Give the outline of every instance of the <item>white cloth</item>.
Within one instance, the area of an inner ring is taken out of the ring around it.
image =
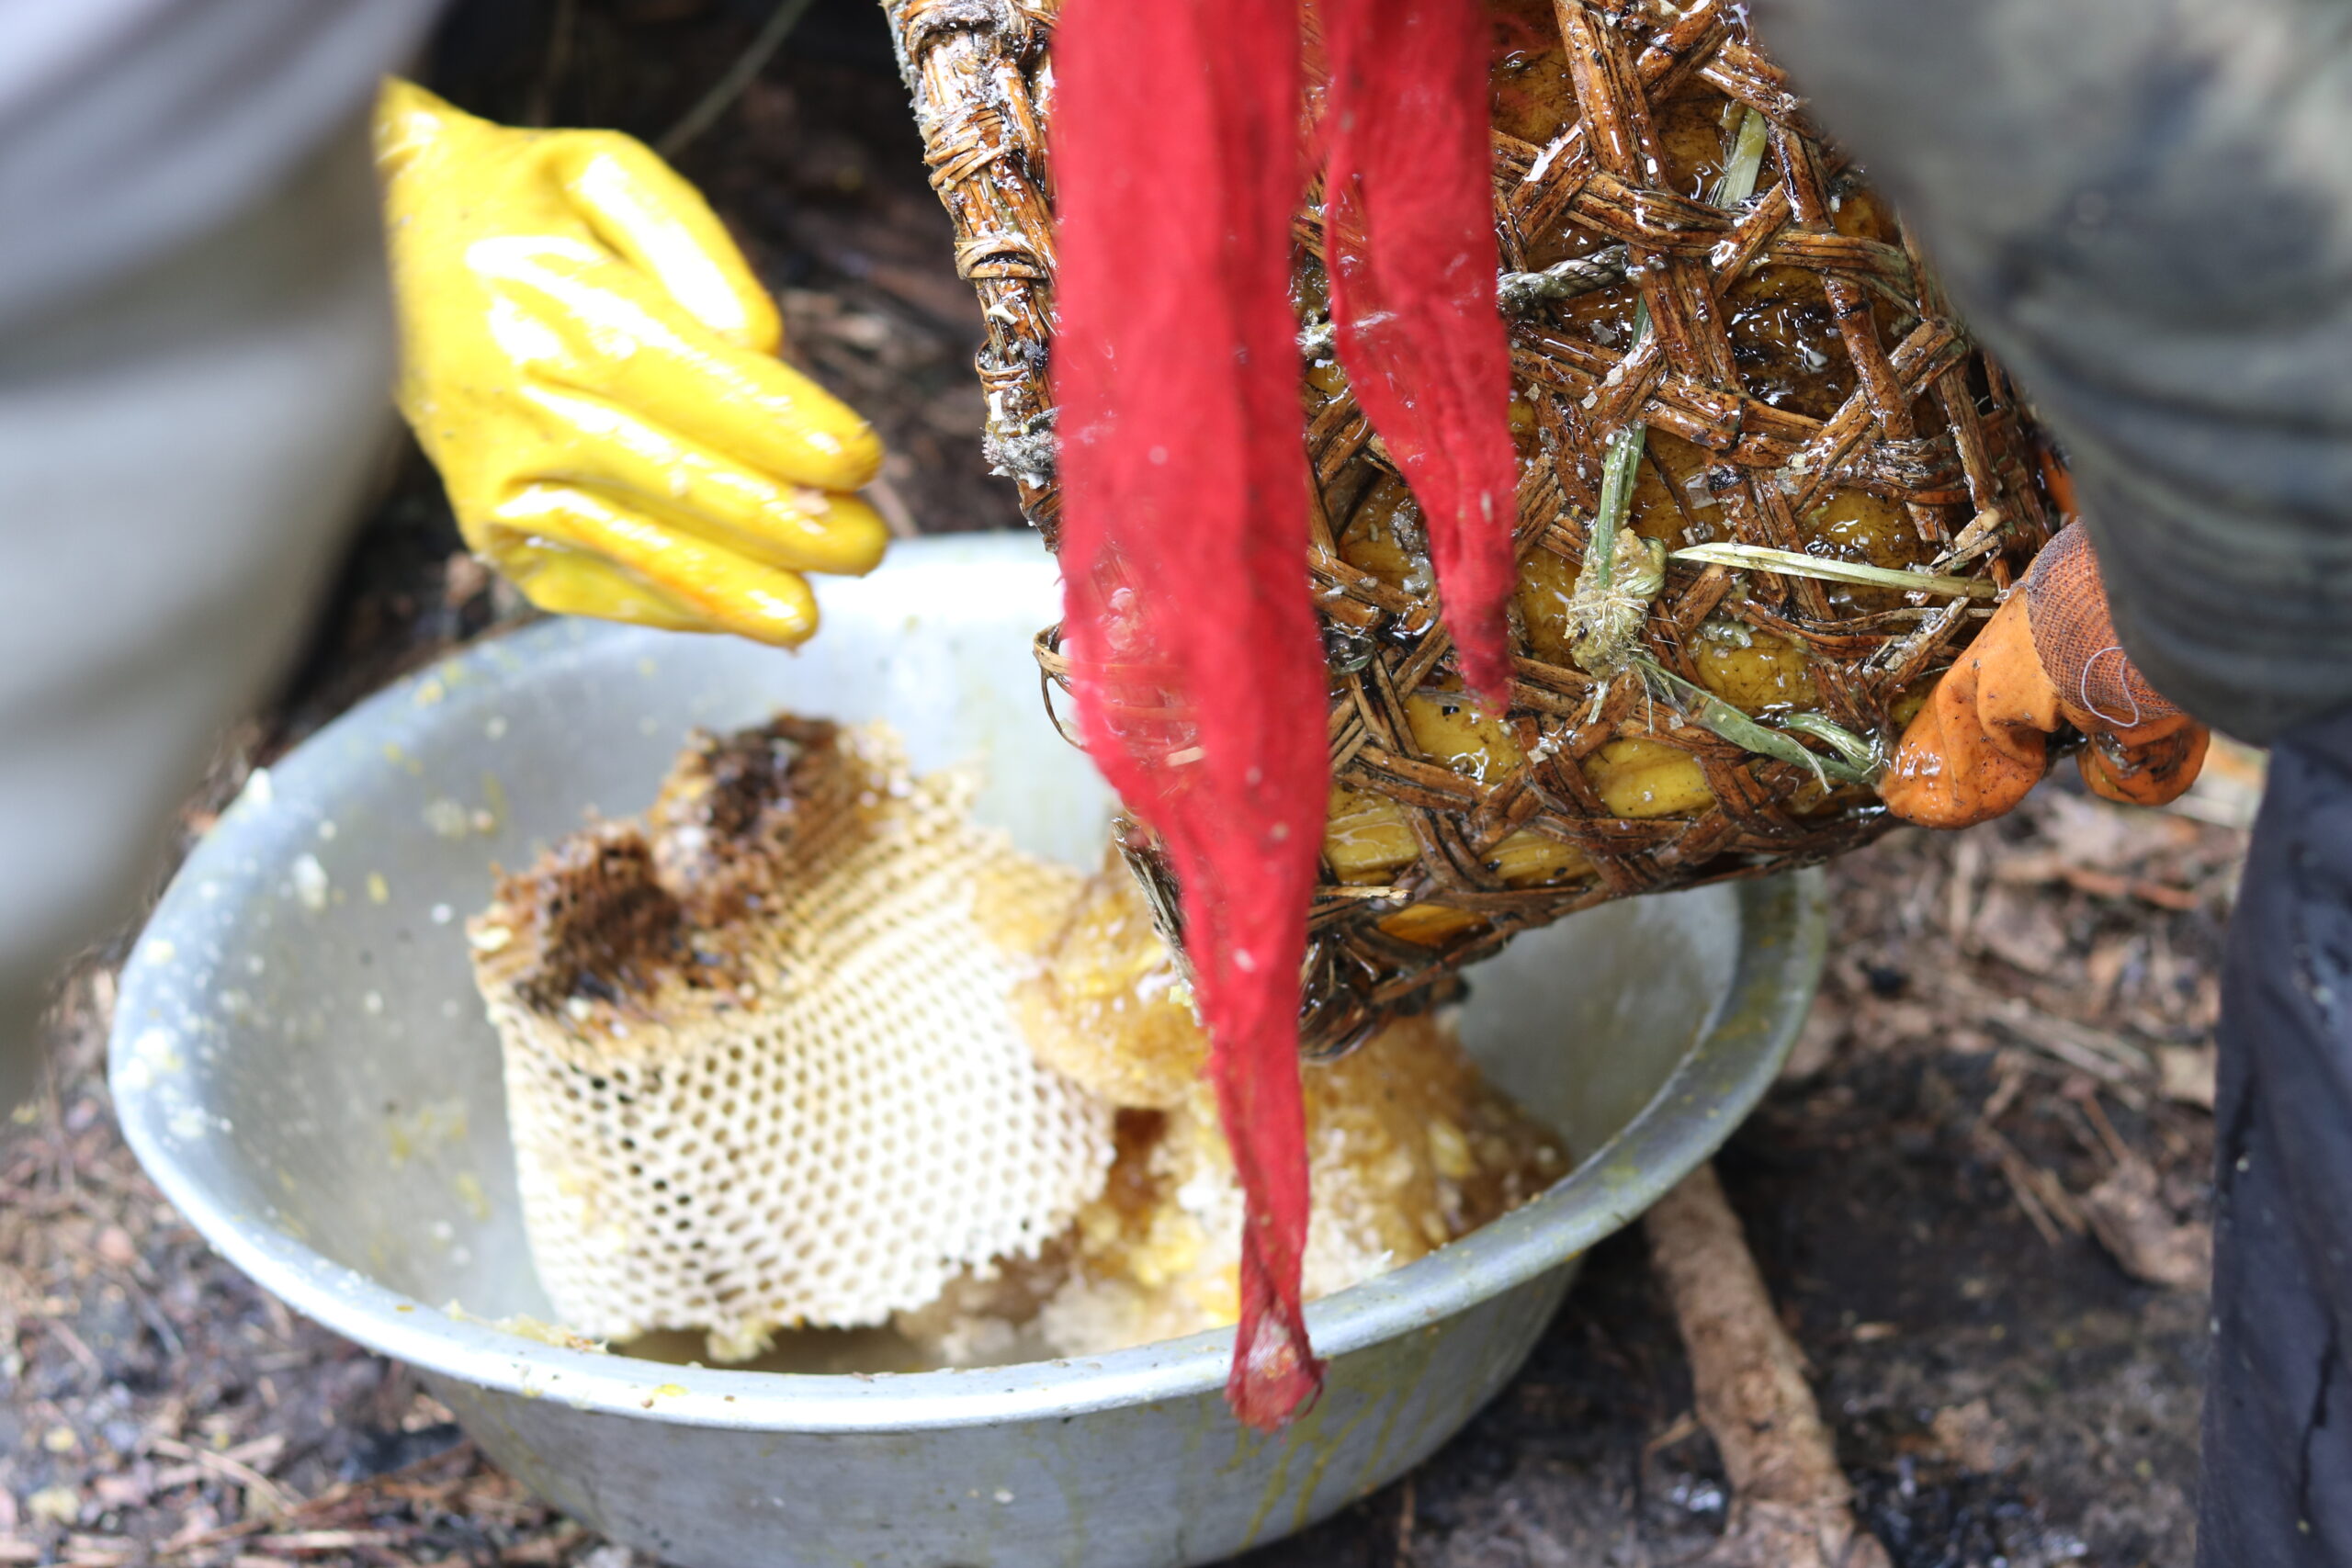
[[[375,80],[408,56],[440,6],[440,0],[0,0],[0,333],[124,276],[175,244],[190,241],[267,194],[371,96]]]
[[[122,911],[220,727],[258,695],[306,627],[369,469],[390,433],[391,319],[367,122],[377,80],[414,49],[439,0],[0,0],[0,1111],[31,1088],[33,1010],[51,966]]]

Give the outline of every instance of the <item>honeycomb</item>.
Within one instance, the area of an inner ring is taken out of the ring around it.
[[[912,777],[892,734],[789,718],[720,739],[698,735],[674,767],[645,824],[607,822],[566,839],[522,874],[501,876],[493,906],[469,924],[479,985],[501,1036],[524,1213],[538,1272],[567,1329],[616,1341],[661,1328],[706,1330],[713,1359],[748,1359],[782,1327],[870,1325],[930,1302],[976,1265],[1036,1257],[1101,1190],[1114,1153],[1110,1108],[1032,1056],[1009,1001],[1017,973],[983,919],[1041,932],[1059,926],[1080,879],[1017,856],[1001,835],[971,825],[968,773]]]
[[[691,740],[642,822],[603,822],[565,839],[523,873],[501,876],[494,903],[469,925],[478,983],[502,1039],[523,1210],[534,1258],[566,1333],[616,1341],[690,1329],[720,1362],[761,1358],[778,1329],[894,1326],[925,1361],[950,1366],[1102,1352],[1234,1322],[1243,1201],[1203,1070],[1209,1045],[1142,889],[1115,848],[1091,878],[1029,858],[967,818],[977,780],[961,771],[914,778],[892,733],[784,716],[761,728]],[[1304,1277],[1310,1300],[1422,1257],[1533,1196],[1566,1170],[1557,1142],[1480,1077],[1442,1015],[1394,1021],[1348,1059],[1304,1068],[1313,1209]]]
[[[1080,1210],[1069,1238],[1033,1267],[961,1280],[941,1302],[897,1325],[930,1359],[965,1365],[1014,1355],[1089,1356],[1234,1324],[1238,1314],[1238,1274],[1243,1201],[1207,1085],[1194,1081],[1170,1107],[1119,1111],[1116,1156],[1102,1194]],[[1441,1015],[1393,1021],[1350,1057],[1304,1066],[1312,1210],[1304,1268],[1304,1297],[1317,1300],[1424,1257],[1536,1196],[1568,1170],[1561,1144],[1483,1078]]]

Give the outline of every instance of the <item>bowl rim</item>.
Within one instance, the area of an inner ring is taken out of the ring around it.
[[[888,1433],[1062,1417],[1114,1407],[1215,1395],[1224,1387],[1234,1333],[1229,1327],[1084,1359],[906,1373],[800,1374],[689,1367],[539,1344],[405,1295],[308,1247],[264,1217],[232,1210],[183,1156],[150,1074],[124,1072],[146,1023],[187,1011],[181,999],[196,978],[186,957],[215,931],[223,910],[194,891],[209,871],[261,847],[259,816],[232,809],[181,865],[124,966],[109,1049],[109,1083],[127,1143],[164,1197],[232,1265],[296,1311],[360,1345],[440,1378],[630,1418],[772,1432]],[[1827,923],[1823,873],[1815,867],[1734,883],[1742,931],[1730,987],[1712,1022],[1640,1113],[1539,1198],[1436,1253],[1307,1306],[1314,1348],[1329,1359],[1434,1324],[1561,1267],[1632,1221],[1713,1155],[1770,1087],[1804,1021],[1826,959]],[[469,676],[492,683],[597,637],[641,635],[632,629],[556,620],[478,644],[390,684],[320,729],[273,766],[275,779],[288,785],[347,750],[346,739],[385,728],[396,711],[415,714],[417,689],[458,666]],[[948,537],[894,546],[894,566],[968,565],[1013,552]],[[1004,540],[1047,570],[1033,542],[1016,535]]]

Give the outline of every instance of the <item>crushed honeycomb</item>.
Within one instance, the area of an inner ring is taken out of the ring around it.
[[[1317,1300],[1429,1255],[1534,1197],[1567,1172],[1560,1144],[1483,1079],[1443,1021],[1427,1016],[1396,1021],[1355,1053],[1335,1063],[1304,1068],[1312,1208],[1303,1271],[1305,1298]],[[1040,1310],[1042,1336],[1058,1355],[1091,1354],[1230,1325],[1238,1319],[1242,1194],[1204,1083],[1173,1111],[1122,1114],[1112,1177],[1103,1195],[1080,1211],[1069,1280]]]
[[[1098,872],[1085,882],[1061,924],[1031,949],[1026,976],[1015,990],[1016,1008],[1029,1043],[1043,1064],[1072,1079],[1114,1107],[1169,1110],[1182,1104],[1197,1087],[1209,1047],[1194,1012],[1189,982],[1156,927],[1141,887],[1114,845]],[[990,921],[1001,941],[1017,930],[1010,921]]]
[[[891,1325],[919,1362],[960,1366],[1104,1351],[1234,1323],[1243,1201],[1203,1070],[1209,1052],[1185,976],[1117,850],[1089,877],[1023,855],[967,818],[977,781],[962,773],[913,777],[893,734],[784,716],[753,730],[691,740],[642,822],[601,823],[563,840],[524,873],[501,876],[495,903],[469,925],[478,981],[502,1037],[526,1233],[565,1332],[619,1341],[694,1329],[716,1360],[771,1359],[779,1331]],[[1422,1257],[1532,1197],[1566,1172],[1560,1144],[1485,1081],[1441,1018],[1400,1020],[1346,1059],[1304,1069],[1312,1208],[1304,1283],[1312,1300]]]

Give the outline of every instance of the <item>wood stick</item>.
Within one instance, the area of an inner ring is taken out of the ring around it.
[[[1690,1363],[1697,1415],[1715,1441],[1735,1494],[1725,1534],[1710,1557],[1724,1568],[1892,1568],[1885,1551],[1854,1518],[1852,1493],[1807,1382],[1802,1353],[1782,1325],[1711,1166],[1702,1166],[1651,1210],[1645,1220],[1654,1266],[1668,1290]]]

